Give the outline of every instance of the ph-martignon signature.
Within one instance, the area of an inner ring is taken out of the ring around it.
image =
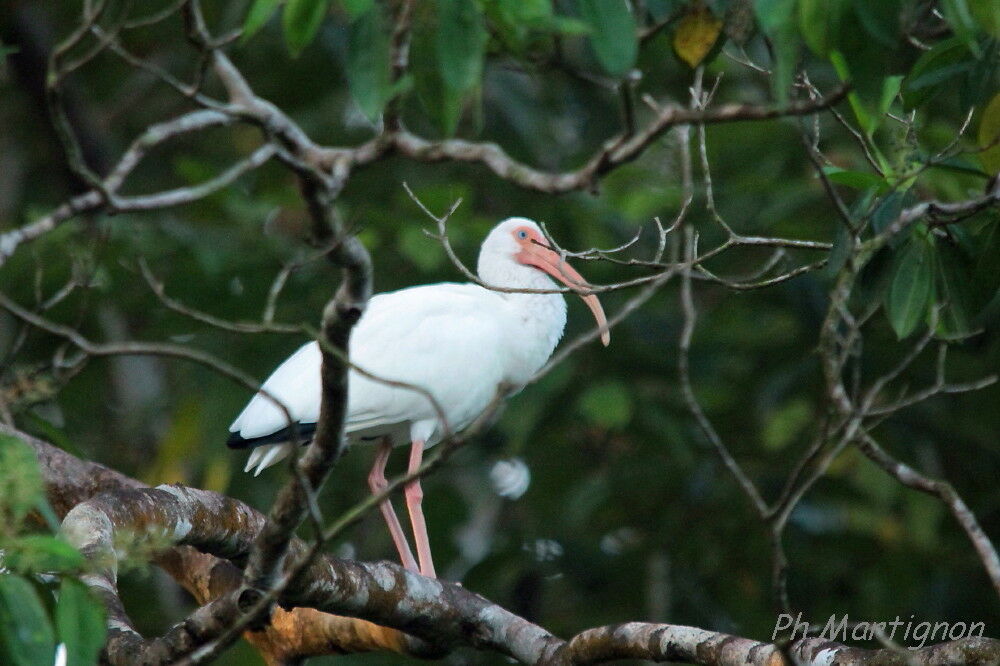
[[[794,617],[789,614],[781,614],[777,617],[771,639],[775,640],[780,632],[791,630],[790,640],[797,640],[810,636],[814,636],[839,642],[887,639],[914,649],[922,648],[929,642],[956,640],[975,636],[982,637],[985,631],[985,622],[932,622],[915,620],[912,614],[907,621],[897,615],[892,621],[851,621],[847,613],[841,616],[831,615],[817,635],[815,630],[819,625],[802,620],[802,612]]]

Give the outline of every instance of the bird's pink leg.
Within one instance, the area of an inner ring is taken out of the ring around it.
[[[420,565],[420,573],[425,576],[436,578],[425,520],[422,509],[423,492],[419,478],[405,484],[404,493],[414,534],[415,544]],[[420,440],[413,440],[408,469],[408,474],[415,472],[421,465],[424,446],[424,442]]]
[[[419,571],[418,566],[410,548],[407,539],[392,505],[388,498],[380,503],[379,508],[389,529],[390,534],[399,554],[403,567],[413,571]],[[385,438],[379,443],[373,466],[368,477],[368,484],[373,494],[377,494],[385,490],[389,486],[385,474],[385,469],[392,447],[389,438]]]

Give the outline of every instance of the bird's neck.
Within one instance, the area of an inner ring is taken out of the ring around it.
[[[495,291],[506,303],[509,311],[522,335],[512,336],[510,352],[516,361],[512,369],[512,376],[508,379],[515,384],[523,384],[548,360],[563,334],[566,322],[566,302],[561,293],[525,293],[513,291]],[[480,278],[488,285],[502,289],[553,290],[557,288],[556,283],[539,270],[531,267],[518,264],[501,271],[483,271],[481,265]]]
[[[531,342],[529,365],[535,365],[531,370],[532,374],[548,360],[563,334],[567,318],[567,306],[563,295],[558,293],[543,294],[527,293],[505,293],[503,296],[517,316],[520,324],[524,327],[524,339]],[[536,288],[555,288],[554,284],[545,277],[545,283]]]

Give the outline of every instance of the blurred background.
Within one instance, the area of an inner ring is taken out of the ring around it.
[[[587,345],[538,383],[511,400],[496,424],[425,482],[425,507],[439,572],[563,636],[593,625],[635,620],[671,622],[766,639],[774,627],[767,532],[689,415],[677,385],[677,347],[681,321],[676,283],[670,284],[614,331],[612,346]],[[170,340],[208,351],[261,379],[305,340],[294,336],[232,334],[193,321],[164,308],[141,277],[137,263],[144,258],[173,298],[226,319],[259,319],[273,279],[287,262],[306,259],[306,217],[293,178],[281,167],[268,165],[199,204],[157,213],[80,219],[23,248],[0,272],[2,289],[25,305],[50,297],[73,275],[88,283],[48,313],[96,340]],[[178,482],[227,493],[265,511],[286,475],[280,465],[255,479],[241,472],[246,454],[224,447],[228,425],[250,397],[243,388],[190,363],[148,358],[95,359],[63,385],[46,371],[57,339],[30,331],[16,355],[9,354],[23,333],[11,317],[0,313],[0,388],[20,427],[150,484]],[[834,612],[859,620],[985,621],[988,635],[1000,635],[1000,606],[970,542],[940,502],[899,485],[850,448],[797,507],[786,535],[791,600],[812,621],[823,623]],[[634,255],[647,259],[656,247],[652,217],[672,220],[682,201],[676,134],[667,134],[637,160],[604,178],[598,192],[553,196],[526,192],[473,165],[422,164],[395,157],[355,172],[338,203],[339,213],[373,253],[376,291],[461,278],[437,243],[422,232],[434,225],[405,194],[404,181],[436,213],[463,199],[449,226],[453,245],[470,266],[491,225],[513,214],[544,221],[558,242],[570,249],[617,246],[643,229]],[[819,270],[766,290],[739,293],[696,282],[698,322],[691,354],[692,382],[707,414],[767,499],[773,499],[816,429],[821,392],[815,349],[831,275]],[[40,93],[46,52],[76,25],[78,3],[14,1],[0,9],[0,40],[17,48],[0,70],[0,231],[42,215],[81,188],[65,166]],[[620,100],[604,88],[545,65],[488,57],[478,110],[463,117],[459,135],[499,143],[516,158],[548,170],[574,168],[620,127]],[[797,119],[709,126],[707,146],[719,212],[740,233],[832,241],[838,222],[802,149]],[[936,398],[886,420],[874,433],[892,453],[931,476],[949,479],[996,542],[1000,533],[1000,386]],[[230,52],[259,94],[283,108],[319,143],[351,146],[372,136],[373,127],[350,98],[343,68],[348,33],[337,9],[299,58],[289,57],[276,21]],[[67,99],[90,163],[102,172],[145,126],[187,110],[189,103],[148,76],[106,53],[71,78]],[[134,174],[129,194],[199,182],[257,146],[256,132],[243,128],[186,138],[159,150]],[[159,633],[192,606],[186,595],[154,569],[125,576],[126,604],[144,633]],[[312,261],[293,271],[278,303],[277,320],[316,323],[339,278],[327,264]],[[686,104],[694,73],[673,54],[666,31],[640,52],[640,92]],[[126,37],[135,53],[180,76],[189,77],[196,63],[178,17]],[[966,381],[1000,367],[1000,310],[995,301],[984,317],[985,332],[954,348],[948,376]],[[331,518],[363,497],[373,450],[358,446],[339,463],[324,492],[323,511]],[[705,77],[721,76],[716,102],[770,103],[767,78],[721,54],[709,63]],[[360,559],[394,558],[394,550],[377,512],[335,544],[334,553]],[[880,312],[869,325],[862,368],[870,379],[906,352]],[[928,146],[943,146],[953,137],[965,113],[948,92],[928,103],[921,130]],[[934,170],[914,186],[920,197],[964,198],[982,190],[982,180],[962,172]],[[823,116],[823,151],[842,167],[861,168],[864,157],[843,128]],[[712,267],[723,275],[748,275],[768,257],[767,250],[728,253]],[[642,270],[590,261],[577,268],[598,284],[643,275]],[[212,25],[239,26],[246,12],[245,2],[205,3]],[[689,217],[707,247],[723,238],[698,199]],[[438,134],[412,99],[404,107],[404,122],[419,134]],[[585,331],[590,316],[578,299],[570,298],[567,337]],[[934,382],[930,354],[906,375],[911,388]],[[253,664],[258,657],[242,644],[218,663]],[[364,655],[339,657],[337,662],[400,663],[401,657]],[[838,82],[830,68],[814,71],[813,82],[827,91]],[[632,292],[605,294],[605,308],[613,313]],[[500,658],[464,652],[450,659],[501,662]],[[750,42],[750,56],[766,61],[764,46]],[[676,2],[649,3],[650,10],[666,14]],[[406,456],[397,451],[389,467],[402,472]],[[586,65],[592,57],[581,43],[573,55]],[[897,58],[911,63],[919,53],[901,50]]]

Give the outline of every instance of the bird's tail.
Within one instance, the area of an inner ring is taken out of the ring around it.
[[[254,476],[258,476],[264,469],[276,464],[289,455],[293,449],[293,445],[289,443],[271,444],[258,446],[252,450],[243,472],[249,472],[254,469]]]

